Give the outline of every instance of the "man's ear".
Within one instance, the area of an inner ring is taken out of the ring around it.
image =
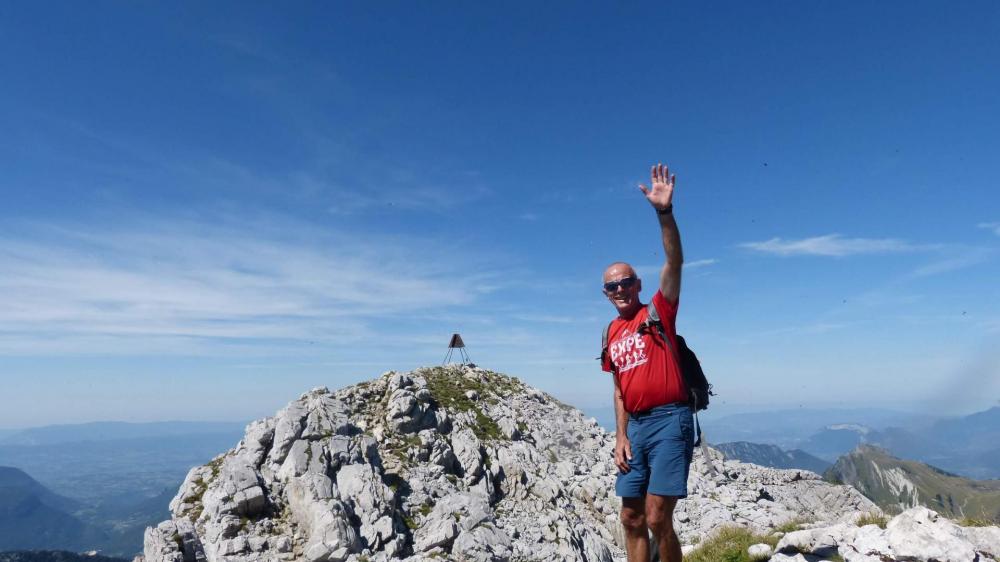
[[[642,282],[641,278],[637,278],[637,292],[641,292],[642,288]]]

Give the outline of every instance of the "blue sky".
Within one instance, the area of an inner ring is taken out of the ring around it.
[[[231,3],[65,3],[7,5],[0,9],[0,227],[0,428],[93,420],[244,419],[267,415],[314,385],[337,387],[393,370],[441,363],[450,333],[461,332],[475,363],[511,374],[586,409],[608,404],[611,384],[596,365],[601,329],[614,313],[599,291],[603,266],[620,259],[633,262],[647,279],[647,299],[663,257],[655,219],[636,186],[660,160],[678,175],[676,207],[687,259],[679,324],[718,389],[720,409],[868,405],[964,413],[997,404],[1000,393],[1000,208],[996,171],[1000,148],[1000,6],[993,2],[767,3],[658,4],[630,3],[315,3],[281,7]]]

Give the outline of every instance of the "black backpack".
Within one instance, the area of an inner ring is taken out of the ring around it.
[[[695,411],[705,410],[709,405],[711,396],[716,395],[712,390],[712,385],[708,382],[697,357],[687,345],[683,337],[677,334],[678,354],[682,376],[690,395],[691,404]],[[647,319],[640,328],[640,333],[645,333],[654,328],[669,351],[671,348],[670,340],[666,336],[662,323],[654,305],[651,301],[647,306],[648,314]],[[603,362],[608,352],[608,343],[610,324],[604,328],[602,340],[602,353],[600,358]],[[614,371],[614,363],[610,364]]]

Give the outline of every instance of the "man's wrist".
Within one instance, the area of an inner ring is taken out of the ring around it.
[[[656,211],[657,215],[668,215],[672,214],[673,208],[673,204],[671,203],[665,207],[661,208],[657,207],[654,207]]]

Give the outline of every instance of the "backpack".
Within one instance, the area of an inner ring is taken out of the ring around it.
[[[683,337],[677,334],[678,355],[682,377],[689,393],[692,406],[695,411],[705,410],[709,405],[710,397],[715,395],[712,385],[708,382],[697,357],[687,345]],[[672,349],[654,304],[650,302],[647,306],[648,315],[646,320],[640,328],[640,332],[644,333],[651,329],[655,329],[668,350]],[[602,340],[602,351],[600,359],[604,361],[607,356],[610,324],[604,328]],[[614,372],[614,364],[609,362],[612,367]]]

